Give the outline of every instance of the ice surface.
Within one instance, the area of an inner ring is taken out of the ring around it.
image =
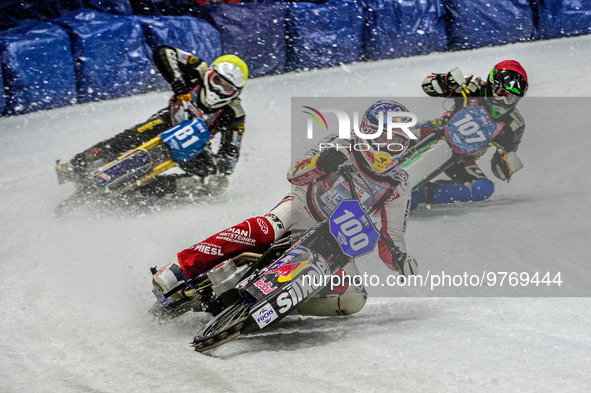
[[[165,105],[168,94],[157,93],[0,119],[0,240],[0,392],[185,392],[260,391],[459,392],[588,392],[591,387],[590,298],[373,298],[359,315],[340,319],[291,318],[276,329],[229,343],[208,356],[194,352],[188,344],[204,320],[189,314],[167,324],[154,321],[145,313],[152,303],[149,266],[174,260],[177,251],[223,228],[272,208],[290,189],[284,177],[290,160],[290,96],[421,96],[420,82],[425,75],[457,67],[484,77],[496,62],[509,57],[520,60],[529,73],[531,97],[588,97],[591,68],[591,36],[580,37],[350,65],[334,68],[250,80],[243,95],[248,120],[241,160],[225,195],[197,204],[164,206],[127,213],[120,209],[113,213],[81,209],[60,220],[53,209],[74,191],[71,185],[58,186],[53,167],[56,158],[68,159],[77,152],[140,121]],[[590,251],[589,125],[580,120],[566,119],[563,128],[547,127],[545,117],[527,118],[528,126],[519,153],[526,166],[509,184],[499,183],[493,199],[485,204],[422,211],[412,216],[407,231],[408,247],[425,269],[432,265],[470,265],[472,260],[486,261],[493,271],[498,259],[512,259],[550,269],[566,263],[581,266],[578,280],[588,282],[586,264]],[[363,262],[369,270],[386,269],[376,259]]]

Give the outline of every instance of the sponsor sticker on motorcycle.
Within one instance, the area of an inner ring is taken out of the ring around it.
[[[330,268],[325,260],[317,254],[317,259],[311,264],[306,272],[299,276],[288,285],[284,289],[277,297],[277,305],[279,313],[284,314],[290,311],[306,299],[310,297],[312,293],[325,285],[327,279],[331,274]]]
[[[263,306],[253,313],[251,315],[258,325],[260,329],[261,329],[268,325],[273,321],[278,318],[278,315],[274,308],[268,303],[265,303]]]
[[[277,289],[278,288],[274,286],[272,282],[268,282],[265,277],[264,277],[253,283],[255,284],[252,284],[259,289],[263,294],[267,295],[271,293]]]
[[[306,248],[297,247],[296,248],[272,264],[265,272],[265,276],[272,276],[276,277],[278,282],[284,282],[289,281],[296,276],[306,266],[310,259],[301,260],[300,256],[306,253]]]

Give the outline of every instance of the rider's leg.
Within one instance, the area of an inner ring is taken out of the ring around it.
[[[452,179],[448,180],[441,180],[429,183],[417,190],[413,191],[411,209],[414,209],[419,203],[423,202],[429,204],[442,204],[458,202],[481,201],[490,197],[494,191],[494,183],[487,178],[477,165],[473,162],[457,164],[445,173]]]
[[[329,285],[297,308],[298,312],[303,315],[326,316],[350,315],[359,312],[364,306],[367,300],[367,293],[364,288],[358,268],[353,260],[342,269],[336,272],[331,276]]]
[[[127,151],[137,147],[155,137],[171,126],[168,109],[164,109],[150,117],[147,121],[136,125],[120,133],[113,137],[98,143],[75,156],[70,162],[74,173],[79,173],[85,170],[87,166],[95,162],[100,161],[106,163],[111,161]]]
[[[158,290],[166,294],[183,283],[210,269],[219,263],[243,252],[255,252],[263,250],[275,241],[283,237],[285,233],[293,228],[310,228],[315,222],[308,214],[303,207],[300,195],[286,197],[274,208],[264,216],[253,217],[213,235],[206,239],[178,253],[178,261],[168,265],[155,274],[154,281]]]

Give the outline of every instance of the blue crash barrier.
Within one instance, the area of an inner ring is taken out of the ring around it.
[[[0,115],[1,115],[5,107],[5,105],[4,86],[2,72],[2,68],[0,65]]]
[[[155,88],[168,88],[152,63],[152,49],[161,44],[169,44],[192,51],[209,62],[220,54],[235,53],[247,62],[254,77],[297,69],[328,66],[355,61],[360,57],[369,60],[421,54],[448,49],[468,49],[540,38],[548,38],[591,33],[591,2],[575,0],[318,0],[287,2],[276,0],[244,0],[246,4],[217,4],[202,6],[188,0],[0,0],[0,94],[0,111],[5,114],[15,114],[74,103],[140,93]],[[187,15],[206,19],[210,24]],[[173,19],[166,15],[184,15]]]
[[[195,15],[208,21],[220,32],[222,43],[222,50],[224,54],[236,54],[244,60],[249,67],[249,74],[253,77],[284,72],[286,47],[285,46],[285,36],[286,30],[285,26],[286,6],[282,4],[221,4],[200,7]]]
[[[76,102],[76,85],[69,37],[67,33],[57,25],[45,22],[33,22],[33,23],[13,28],[0,33],[0,59],[6,95],[6,114],[17,114],[71,104]]]
[[[499,45],[521,41],[529,41],[535,34],[535,30],[532,11],[529,0],[442,0],[447,10],[450,19],[448,26],[450,49],[454,50],[469,49],[494,45]]]
[[[542,39],[546,39],[591,33],[591,2],[578,0],[534,0],[536,7],[533,9],[537,12],[538,22],[538,37]]]
[[[332,66],[344,63],[350,63],[358,60],[361,54],[362,45],[363,23],[362,9],[353,1],[345,0],[343,1],[333,1],[324,4],[302,3],[294,3],[289,6],[287,18],[288,43],[286,57],[286,71],[300,69]]]
[[[363,53],[365,58],[369,60],[377,60],[387,58],[425,54],[435,51],[445,50],[447,46],[447,38],[445,20],[445,12],[440,0],[405,1],[393,0],[362,0],[366,21],[364,45]]]
[[[133,9],[129,0],[0,0],[0,30],[4,30],[9,28],[28,23],[32,21],[48,21],[63,16],[72,11],[87,8],[103,12],[128,15],[133,13]]]
[[[144,92],[150,88],[149,83],[151,79],[151,64],[141,25],[138,21],[124,16],[101,13],[96,11],[82,10],[73,12],[53,21],[63,27],[70,33],[78,90],[78,101],[83,102],[112,98]]]
[[[220,33],[206,21],[194,17],[156,16],[135,16],[133,18],[139,21],[144,30],[145,38],[149,48],[149,56],[152,60],[152,52],[161,45],[167,45],[179,48],[187,51],[204,60],[209,64],[222,54],[222,47]],[[151,65],[155,71],[150,82],[151,87],[158,89],[168,89],[169,86],[157,70],[152,61]]]

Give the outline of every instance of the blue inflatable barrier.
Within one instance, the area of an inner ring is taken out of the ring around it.
[[[447,37],[445,19],[445,11],[440,0],[405,1],[393,0],[361,0],[364,10],[366,22],[363,54],[365,59],[372,60],[425,54],[435,51],[445,50],[447,46]]]
[[[533,21],[533,14],[529,0],[442,0],[449,14],[448,30],[449,36],[449,48],[453,50],[470,49],[487,46],[497,45],[530,40],[535,34],[535,29]]]
[[[249,75],[253,77],[284,72],[286,57],[285,26],[286,6],[281,4],[220,4],[200,7],[195,15],[208,21],[220,32],[222,43],[222,54],[235,54],[243,59],[249,67]]]
[[[151,61],[148,57],[147,50],[142,28],[138,21],[124,16],[107,14],[88,10],[82,10],[70,13],[53,21],[65,28],[70,33],[78,90],[78,100],[82,102],[119,97],[144,92],[148,89],[151,78]]]
[[[196,18],[188,16],[184,17],[166,16],[135,16],[133,18],[139,21],[143,28],[146,41],[150,50],[149,57],[152,59],[152,54],[155,49],[162,45],[167,45],[182,49],[195,55],[210,64],[218,57],[222,54],[222,47],[220,33],[206,21]],[[155,89],[170,89],[169,85],[159,73],[152,60],[151,62],[151,66],[154,71],[152,75],[152,79],[149,84]]]
[[[2,74],[2,68],[0,65],[0,115],[1,115],[5,107],[5,102],[6,104],[4,90],[4,86]]]
[[[290,70],[332,66],[344,63],[350,63],[358,60],[361,54],[363,27],[362,9],[353,1],[346,0],[342,1],[332,1],[324,4],[298,3],[291,4],[288,9],[287,24],[288,38],[286,71]]]
[[[536,14],[538,21],[538,37],[542,39],[547,39],[568,36],[587,34],[591,34],[591,2],[578,0],[534,0]]]
[[[13,28],[0,33],[0,59],[6,95],[6,114],[18,114],[76,103],[76,87],[70,42],[68,34],[57,25],[45,22],[34,22],[34,23]]]

